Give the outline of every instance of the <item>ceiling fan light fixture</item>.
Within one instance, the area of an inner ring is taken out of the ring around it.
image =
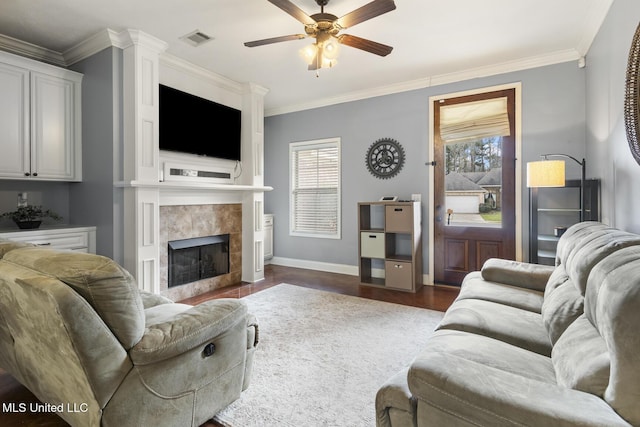
[[[329,60],[333,60],[337,59],[340,50],[338,41],[335,37],[331,37],[323,43],[323,57]]]
[[[248,47],[253,47],[293,40],[297,40],[308,37],[315,38],[315,43],[302,49],[298,52],[308,65],[308,70],[315,70],[317,76],[319,68],[330,68],[336,65],[336,60],[340,49],[338,45],[342,44],[381,56],[387,56],[394,48],[373,41],[346,34],[338,34],[343,30],[396,9],[394,0],[374,0],[355,10],[339,18],[335,15],[323,11],[329,0],[314,0],[321,8],[321,12],[309,16],[289,0],[267,0],[305,25],[305,34],[295,34],[252,41],[243,43]]]
[[[300,55],[302,58],[307,64],[307,65],[311,65],[316,59],[316,57],[318,53],[318,46],[314,43],[309,45],[308,45],[303,48],[299,51]]]

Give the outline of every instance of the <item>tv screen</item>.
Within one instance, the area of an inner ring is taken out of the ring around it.
[[[159,85],[159,149],[164,150],[232,160],[241,160],[241,111],[197,96],[186,93],[164,85]]]

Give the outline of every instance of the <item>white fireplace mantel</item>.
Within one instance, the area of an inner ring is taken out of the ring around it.
[[[229,184],[219,184],[196,182],[151,182],[131,181],[127,182],[122,181],[114,183],[114,187],[125,188],[132,188],[158,190],[159,196],[159,206],[180,205],[215,204],[242,203],[246,200],[244,196],[256,193],[261,193],[272,191],[274,187],[268,186]]]
[[[123,48],[123,148],[124,168],[113,187],[123,189],[124,235],[124,265],[136,278],[141,288],[154,293],[160,293],[160,205],[242,203],[242,281],[255,282],[264,278],[264,254],[263,210],[264,192],[273,190],[264,184],[263,166],[264,158],[264,116],[263,99],[268,90],[252,83],[236,84],[237,93],[230,94],[242,111],[242,162],[239,173],[231,183],[211,183],[192,181],[159,181],[163,167],[159,147],[158,89],[160,81],[161,56],[167,44],[137,30],[126,30],[122,37],[131,40]],[[219,94],[226,91],[218,83],[218,79],[209,79],[199,70],[185,63],[184,66],[174,60],[162,67],[164,83],[181,87],[187,82],[211,93]]]
[[[200,192],[205,191],[218,192],[259,192],[272,191],[274,187],[268,186],[245,185],[233,184],[217,184],[194,182],[173,182],[133,181],[120,181],[114,183],[114,187],[125,188],[150,188],[159,189],[160,191],[167,190],[193,191]]]

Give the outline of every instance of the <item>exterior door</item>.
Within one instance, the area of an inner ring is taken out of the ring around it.
[[[515,88],[497,91],[434,101],[434,114],[434,279],[436,283],[459,285],[466,274],[472,271],[479,270],[487,259],[494,257],[516,259],[515,231]]]

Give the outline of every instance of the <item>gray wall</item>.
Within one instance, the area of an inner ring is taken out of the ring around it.
[[[587,56],[587,77],[586,81],[587,105],[587,170],[602,179],[602,215],[603,221],[618,228],[640,233],[640,188],[637,183],[640,176],[640,167],[632,158],[626,138],[623,110],[627,61],[632,39],[640,18],[640,3],[636,0],[615,0]]]
[[[49,182],[22,180],[0,180],[0,213],[5,212],[14,211],[17,206],[17,195],[21,192],[28,192],[28,205],[42,205],[46,208],[54,211],[63,217],[62,223],[70,223],[69,202],[69,187],[77,184],[64,183],[58,182]],[[0,228],[15,228],[15,224],[9,219],[2,219],[0,222]]]
[[[70,188],[70,211],[74,222],[97,226],[97,253],[122,261],[120,244],[121,234],[115,231],[120,221],[116,212],[119,207],[122,189],[114,189],[115,176],[121,162],[116,153],[120,139],[120,80],[121,68],[120,64],[121,50],[113,48],[108,48],[74,65],[74,70],[84,73],[82,98],[83,106],[83,182]]]
[[[390,95],[304,111],[265,118],[265,184],[273,186],[274,190],[265,194],[265,212],[274,214],[274,255],[280,257],[357,266],[357,202],[377,200],[383,195],[397,195],[401,198],[409,198],[412,193],[421,193],[423,202],[423,243],[425,274],[428,259],[427,242],[427,208],[431,194],[428,185],[428,140],[429,96],[444,94],[516,82],[522,82],[522,156],[523,164],[546,152],[561,152],[581,158],[585,153],[585,71],[572,62]],[[325,138],[342,137],[342,240],[317,239],[289,236],[288,228],[289,190],[288,145],[292,142]],[[402,144],[406,152],[406,164],[400,174],[390,180],[380,180],[370,175],[365,166],[365,154],[368,147],[376,140],[385,137],[394,138]],[[524,257],[528,260],[528,192],[526,187],[523,191]],[[568,166],[567,173],[569,178],[579,178],[579,169],[576,164],[575,170]]]

